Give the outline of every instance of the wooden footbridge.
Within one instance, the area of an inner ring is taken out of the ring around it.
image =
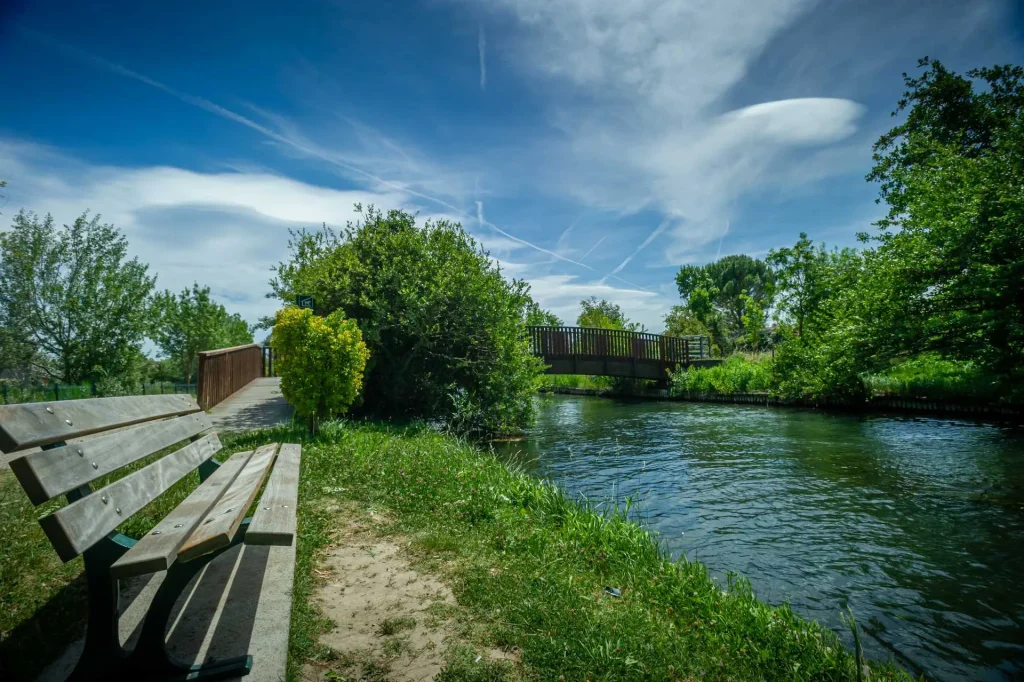
[[[533,326],[528,329],[532,352],[549,366],[545,373],[621,377],[660,380],[667,380],[667,372],[681,366],[715,364],[719,361],[710,359],[710,339],[706,336],[692,336],[676,337],[614,329],[578,327]]]

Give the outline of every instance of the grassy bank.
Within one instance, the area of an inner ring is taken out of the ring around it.
[[[1004,379],[985,373],[972,362],[951,360],[928,354],[900,362],[881,372],[863,374],[859,377],[861,394],[866,398],[894,398],[959,401],[996,404],[1011,399],[1008,382]],[[674,373],[671,383],[671,392],[676,395],[688,393],[713,393],[725,395],[762,392],[781,397],[790,398],[781,388],[785,380],[769,354],[738,354],[728,358],[720,365],[708,368],[692,368]],[[816,398],[829,396],[811,395],[805,397]]]
[[[390,428],[386,425],[330,423],[311,442],[301,429],[277,429],[231,438],[228,450],[245,449],[269,441],[305,441],[300,489],[299,532],[291,640],[290,678],[294,680],[304,660],[330,661],[331,653],[316,643],[320,633],[329,627],[311,601],[316,563],[321,560],[339,524],[334,503],[341,499],[386,510],[393,522],[388,531],[414,538],[413,549],[450,581],[464,616],[477,624],[488,645],[517,651],[526,679],[691,680],[857,680],[855,658],[830,631],[801,619],[786,607],[774,608],[759,602],[741,579],[718,585],[701,563],[669,561],[649,534],[619,511],[605,516],[566,498],[558,489],[517,472],[471,446],[423,428]],[[0,530],[7,539],[0,573],[5,650],[34,650],[33,659],[46,663],[80,631],[84,607],[79,561],[62,566],[37,527],[36,515],[7,473],[0,484]],[[196,482],[183,482],[167,500],[133,518],[129,533],[138,537]],[[453,659],[442,680],[472,680],[482,670]],[[487,667],[488,679],[515,679],[515,670]],[[889,664],[873,666],[886,679],[904,675]],[[619,598],[604,593],[607,586],[621,591]]]
[[[831,632],[799,618],[787,608],[772,608],[758,601],[742,579],[723,586],[713,581],[703,563],[668,561],[650,534],[618,512],[605,517],[566,498],[558,489],[516,472],[472,447],[424,429],[390,429],[386,426],[331,424],[304,451],[297,597],[309,594],[304,582],[315,562],[330,522],[316,501],[338,497],[385,509],[395,521],[392,531],[416,538],[415,548],[437,560],[451,582],[461,608],[482,625],[492,646],[517,649],[529,679],[630,680],[651,679],[856,680],[854,657]],[[316,613],[297,598],[293,635],[293,656],[315,657]],[[269,439],[296,439],[299,433],[262,433],[248,438],[247,447]],[[903,675],[889,665],[876,667],[883,677]],[[622,591],[618,598],[604,594],[605,586]]]

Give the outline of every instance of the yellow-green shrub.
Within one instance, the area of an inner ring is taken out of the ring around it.
[[[273,348],[280,356],[278,370],[281,376],[281,389],[284,396],[295,408],[296,414],[307,418],[312,430],[321,419],[345,413],[361,392],[364,370],[369,354],[358,325],[352,320],[346,319],[341,311],[336,311],[325,318],[315,316],[310,310],[287,306],[277,313],[271,341]]]

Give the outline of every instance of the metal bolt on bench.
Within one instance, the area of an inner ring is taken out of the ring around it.
[[[296,529],[296,505],[301,446],[269,444],[254,451],[236,453],[220,464],[211,458],[222,446],[208,419],[191,396],[161,395],[108,398],[0,406],[0,451],[21,453],[8,462],[28,497],[36,506],[64,494],[69,504],[39,520],[57,554],[66,562],[83,554],[88,592],[89,608],[85,648],[69,680],[127,679],[210,680],[246,675],[252,668],[252,656],[224,659],[202,665],[189,665],[172,660],[165,650],[164,633],[174,605],[188,583],[212,560],[237,544],[292,545]],[[118,582],[121,578],[167,571],[146,614],[137,646],[129,652],[120,645],[118,634]],[[201,485],[138,542],[116,531],[117,527],[198,467]],[[90,482],[185,440],[188,444],[93,493]],[[265,479],[267,483],[253,518],[244,518]],[[69,439],[91,438],[69,445]]]

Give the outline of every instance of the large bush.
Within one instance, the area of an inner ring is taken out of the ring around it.
[[[299,294],[314,296],[318,313],[340,311],[358,323],[371,354],[365,377],[364,407],[376,416],[436,419],[470,432],[509,432],[525,426],[531,420],[534,379],[543,366],[529,351],[524,322],[530,300],[526,283],[506,280],[491,259],[459,225],[441,221],[416,226],[414,216],[401,211],[380,212],[370,208],[361,223],[348,226],[341,236],[326,228],[317,232],[300,231],[292,236],[290,260],[278,266],[278,277],[270,283],[278,296],[288,302]]]
[[[317,317],[308,309],[286,307],[278,312],[272,336],[273,349],[281,356],[277,366],[281,379],[282,394],[295,408],[296,414],[307,419],[312,431],[320,420],[335,415],[343,414],[359,395],[364,369],[369,354],[358,327],[352,320],[346,320],[342,311],[336,311],[324,318]]]

